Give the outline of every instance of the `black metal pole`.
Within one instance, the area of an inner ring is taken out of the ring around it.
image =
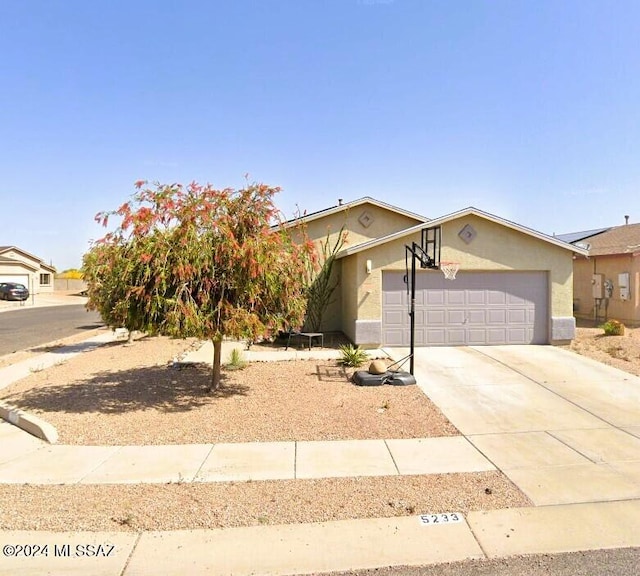
[[[415,289],[416,273],[415,261],[416,257],[416,244],[414,241],[412,245],[411,270],[411,283],[410,306],[410,374],[414,376],[414,359],[415,337],[415,299],[416,291]]]

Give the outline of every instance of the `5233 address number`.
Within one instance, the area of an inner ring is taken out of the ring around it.
[[[423,526],[424,525],[449,524],[462,522],[464,516],[460,513],[440,513],[438,514],[424,514],[419,516],[420,522]]]

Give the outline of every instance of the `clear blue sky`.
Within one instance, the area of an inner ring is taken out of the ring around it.
[[[116,208],[131,195],[137,179],[166,182],[209,182],[219,187],[242,187],[247,172],[252,180],[284,187],[277,204],[290,217],[296,208],[313,211],[367,195],[434,218],[471,205],[546,233],[561,233],[624,223],[625,214],[640,223],[640,1],[484,0],[0,0],[0,245],[17,245],[62,269],[79,266],[90,241],[104,233],[92,220],[97,211]]]

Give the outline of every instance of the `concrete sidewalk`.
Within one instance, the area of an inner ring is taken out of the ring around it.
[[[87,484],[223,482],[369,476],[386,476],[475,472],[495,470],[494,466],[462,436],[438,438],[412,439],[238,443],[150,446],[85,446],[51,445],[38,440],[9,424],[0,421],[0,445],[10,447],[0,453],[0,484]]]
[[[0,574],[91,574],[95,576],[175,576],[208,574],[242,576],[265,574],[289,575],[352,570],[390,566],[416,566],[474,559],[492,558],[535,553],[554,553],[606,548],[640,547],[640,501],[581,504],[535,508],[500,510],[462,514],[441,515],[438,524],[431,515],[222,529],[132,533],[122,532],[88,532],[64,533],[17,531],[0,531]]]
[[[286,350],[282,348],[275,348],[271,350],[261,350],[255,349],[247,350],[244,342],[226,340],[222,341],[222,363],[226,362],[234,349],[239,351],[246,361],[264,362],[298,360],[331,360],[340,358],[340,351],[335,348],[327,347],[323,348],[315,345],[311,348],[296,346],[291,346]],[[186,363],[204,363],[213,364],[213,345],[210,341],[206,341],[197,349],[190,352],[181,362]],[[389,354],[381,349],[367,349],[366,352],[370,359],[381,358],[388,358]]]

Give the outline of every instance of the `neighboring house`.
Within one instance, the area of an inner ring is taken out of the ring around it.
[[[617,319],[626,324],[635,325],[640,324],[640,224],[628,224],[624,225],[579,233],[567,234],[557,237],[588,250],[588,257],[577,257],[574,261],[574,312],[577,317],[597,320]]]
[[[49,292],[53,292],[54,286],[54,276],[56,269],[52,266],[46,264],[39,258],[21,249],[14,246],[0,246],[0,283],[5,282],[16,282],[25,285],[29,290],[33,294]]]
[[[416,282],[416,345],[544,344],[565,342],[574,338],[575,322],[572,311],[573,255],[587,256],[586,250],[474,208],[467,208],[456,213],[430,220],[424,217],[367,197],[305,216],[301,219],[310,238],[317,243],[328,237],[333,241],[343,226],[348,235],[347,244],[338,255],[336,271],[340,279],[334,302],[327,314],[322,329],[326,331],[340,330],[356,344],[367,346],[408,346],[410,337],[406,275],[406,245],[421,242],[421,230],[426,227],[439,227],[441,234],[441,261],[459,261],[460,269],[455,280],[447,281],[439,270],[418,270]]]

